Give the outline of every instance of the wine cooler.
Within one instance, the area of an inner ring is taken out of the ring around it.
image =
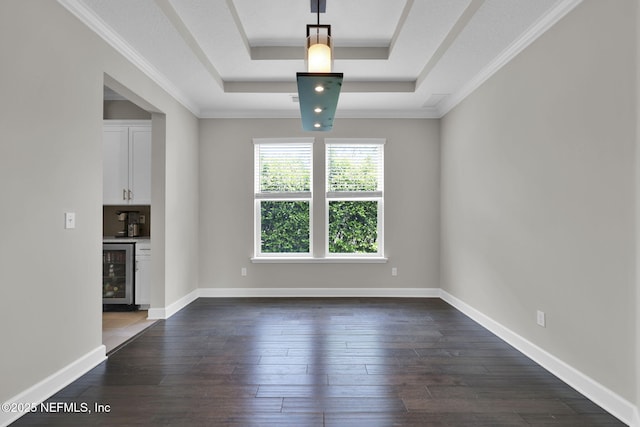
[[[103,304],[114,305],[132,306],[134,302],[133,298],[134,294],[134,271],[135,243],[103,243],[103,277],[102,284]]]

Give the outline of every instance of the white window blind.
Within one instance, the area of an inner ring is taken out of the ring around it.
[[[312,225],[312,164],[313,138],[298,138],[292,139],[281,138],[277,139],[254,139],[255,234],[255,257],[310,257],[312,241],[311,233]]]
[[[370,143],[361,142],[357,143],[334,142],[328,142],[326,149],[327,175],[327,196],[344,196],[348,193],[354,193],[358,194],[367,193],[371,195],[380,196],[383,189],[383,143],[374,142]]]
[[[279,193],[286,193],[287,197],[294,197],[310,193],[311,189],[312,157],[312,143],[255,143],[255,157],[256,172],[254,176],[256,180],[255,185],[256,197],[271,197]]]

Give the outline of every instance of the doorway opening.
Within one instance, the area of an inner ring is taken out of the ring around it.
[[[163,149],[164,143],[159,143],[154,130],[164,126],[164,115],[156,112],[155,108],[109,76],[105,75],[103,90],[103,186],[102,317],[102,342],[108,354],[117,350],[153,324],[155,320],[149,318],[153,297],[162,302],[164,289],[161,276],[152,274],[154,266],[152,244],[154,236],[152,231],[161,229],[162,224],[152,224],[152,219],[158,205],[154,204],[154,187],[163,188],[156,183],[165,172],[157,170],[163,164],[153,161],[154,151]],[[114,248],[126,248],[120,256]],[[163,137],[164,131],[159,131],[159,137]],[[157,233],[160,238],[164,233]]]

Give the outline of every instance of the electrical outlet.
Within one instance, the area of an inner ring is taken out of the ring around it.
[[[142,214],[140,215],[139,216],[139,223],[141,224],[145,224],[146,222],[146,216]]]
[[[546,327],[546,319],[545,312],[538,310],[537,313],[537,324],[542,327]]]
[[[398,274],[398,272],[397,267],[392,267],[391,271],[391,275],[393,276],[397,276]]]
[[[247,276],[247,271],[246,267],[242,267],[241,270],[241,276]]]

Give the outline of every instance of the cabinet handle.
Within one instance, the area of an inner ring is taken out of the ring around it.
[[[123,191],[123,200],[126,200],[126,189],[121,190]]]
[[[132,198],[132,191],[130,190],[128,190],[128,200],[131,200]]]

